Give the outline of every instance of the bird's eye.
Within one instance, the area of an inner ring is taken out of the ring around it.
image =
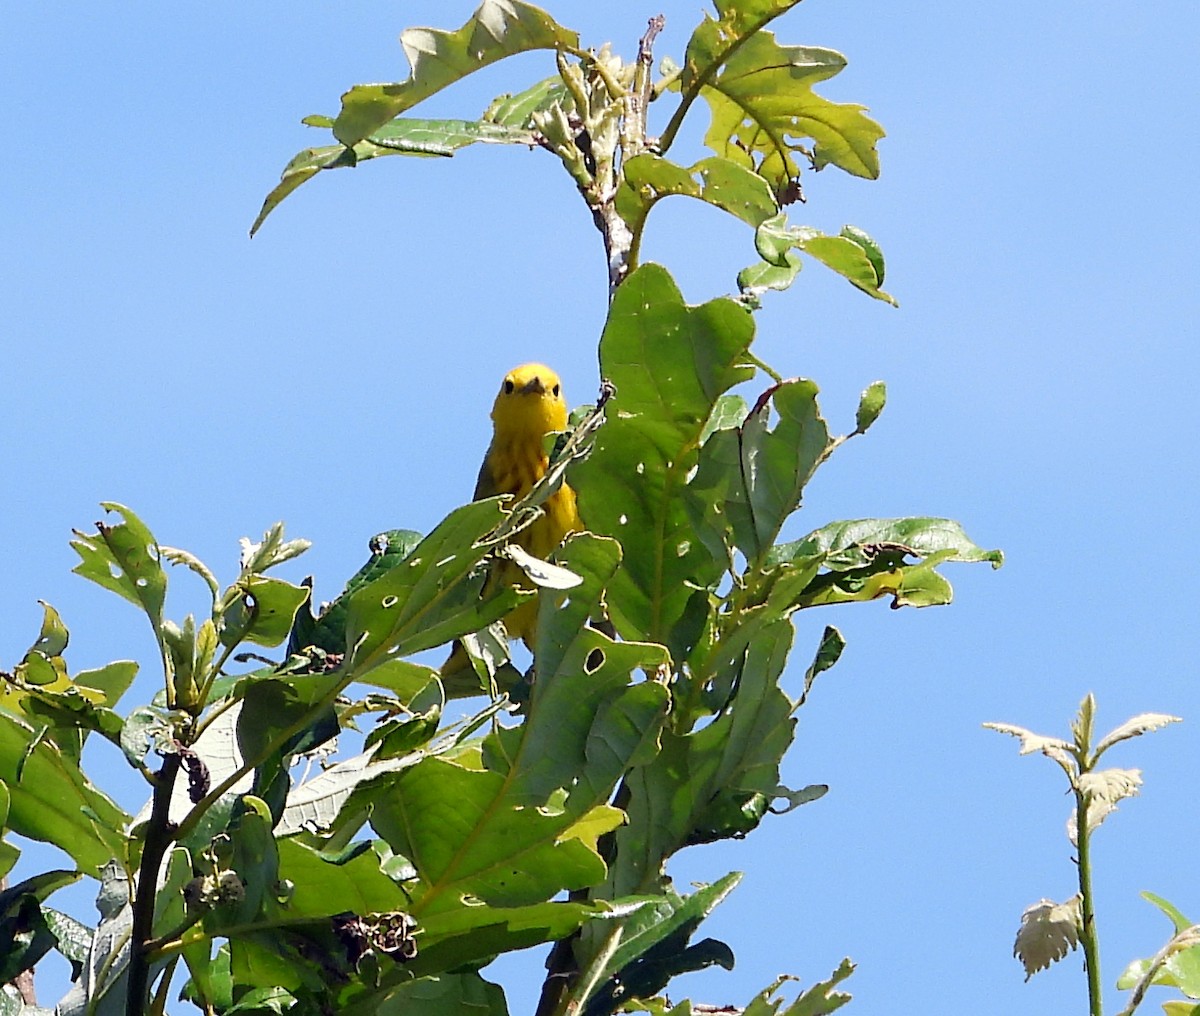
[[[514,382],[510,379],[506,379],[504,383],[504,390],[506,394],[511,394],[515,391],[515,386]]]
[[[552,389],[554,397],[558,397],[560,393],[560,384],[555,384]]]

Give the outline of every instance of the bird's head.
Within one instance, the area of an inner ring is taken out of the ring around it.
[[[560,378],[552,369],[541,363],[530,363],[516,367],[505,376],[498,393],[491,414],[496,433],[516,438],[527,437],[531,440],[538,440],[546,433],[565,430],[567,425],[567,411]]]

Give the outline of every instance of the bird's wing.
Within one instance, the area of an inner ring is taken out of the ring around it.
[[[479,500],[493,496],[499,492],[496,487],[495,479],[489,464],[492,451],[490,447],[481,464],[472,500]]]

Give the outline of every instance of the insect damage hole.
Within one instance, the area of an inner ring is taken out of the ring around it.
[[[589,652],[584,664],[584,670],[586,675],[592,675],[604,665],[605,661],[605,654],[600,648],[595,648]]]

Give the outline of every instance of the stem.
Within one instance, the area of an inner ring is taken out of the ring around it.
[[[147,827],[133,903],[130,952],[126,1006],[126,1016],[142,1016],[146,1009],[149,974],[148,944],[151,940],[159,870],[166,851],[173,838],[169,823],[169,811],[174,783],[182,764],[182,757],[176,753],[164,757],[163,764],[155,778],[151,815]]]
[[[660,153],[665,153],[673,142],[691,105],[720,69],[749,39],[755,36],[775,17],[784,11],[777,11],[745,27],[741,35],[732,42],[703,72],[694,78],[687,89],[683,91],[680,104],[676,109],[661,137],[659,148]],[[678,74],[682,75],[683,67]]]
[[[1084,956],[1088,983],[1089,1005],[1089,1016],[1102,1016],[1103,1008],[1101,990],[1099,947],[1096,932],[1093,895],[1091,879],[1090,832],[1087,822],[1087,795],[1077,789],[1075,793],[1076,799],[1076,818],[1079,882],[1082,915],[1080,935]]]
[[[665,17],[661,14],[649,19],[646,32],[640,41],[632,88],[625,96],[626,106],[623,134],[626,158],[635,156],[645,149],[648,143],[647,134],[647,108],[651,99],[653,43],[665,26]]]
[[[242,640],[239,638],[225,648],[222,654],[211,668],[197,694],[198,710],[206,704],[213,685],[231,656]]]

